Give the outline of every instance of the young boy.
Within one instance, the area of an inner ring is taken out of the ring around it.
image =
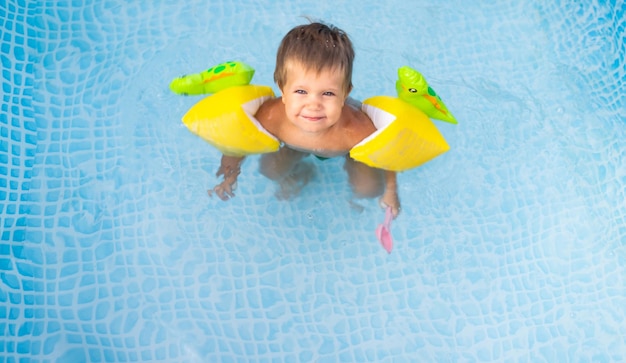
[[[382,195],[381,203],[392,208],[395,217],[400,211],[395,172],[376,169],[351,159],[348,154],[352,147],[377,130],[372,122],[348,96],[352,88],[352,70],[354,55],[352,44],[346,33],[335,27],[315,22],[310,24],[298,26],[287,33],[279,46],[274,78],[283,96],[264,102],[255,116],[262,126],[283,143],[279,151],[261,156],[260,166],[262,174],[280,184],[279,198],[288,198],[308,182],[312,174],[311,166],[302,159],[311,153],[321,159],[342,156],[346,157],[344,167],[348,174],[351,187],[356,197],[372,198]],[[224,201],[234,196],[233,191],[243,158],[223,156],[217,175],[223,175],[225,180],[208,193],[214,192]]]

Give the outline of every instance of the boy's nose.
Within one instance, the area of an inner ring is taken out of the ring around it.
[[[309,95],[311,96],[307,98],[307,106],[310,108],[315,109],[319,109],[321,106],[321,97],[314,95]]]

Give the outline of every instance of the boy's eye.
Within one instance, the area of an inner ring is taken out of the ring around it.
[[[324,92],[323,95],[326,96],[335,96],[335,93],[328,91],[326,92]]]
[[[299,89],[295,91],[295,93],[300,94],[306,94],[306,91]]]

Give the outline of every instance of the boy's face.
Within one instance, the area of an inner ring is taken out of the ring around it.
[[[282,100],[284,104],[287,117],[291,123],[301,130],[308,133],[318,133],[323,132],[339,121],[344,103],[347,97],[344,86],[344,76],[340,69],[325,69],[318,73],[314,70],[308,70],[301,64],[297,62],[287,62],[286,67],[286,81],[282,89]]]

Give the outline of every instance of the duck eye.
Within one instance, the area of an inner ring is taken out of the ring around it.
[[[407,90],[411,93],[417,93],[417,90],[414,88],[410,88]]]

